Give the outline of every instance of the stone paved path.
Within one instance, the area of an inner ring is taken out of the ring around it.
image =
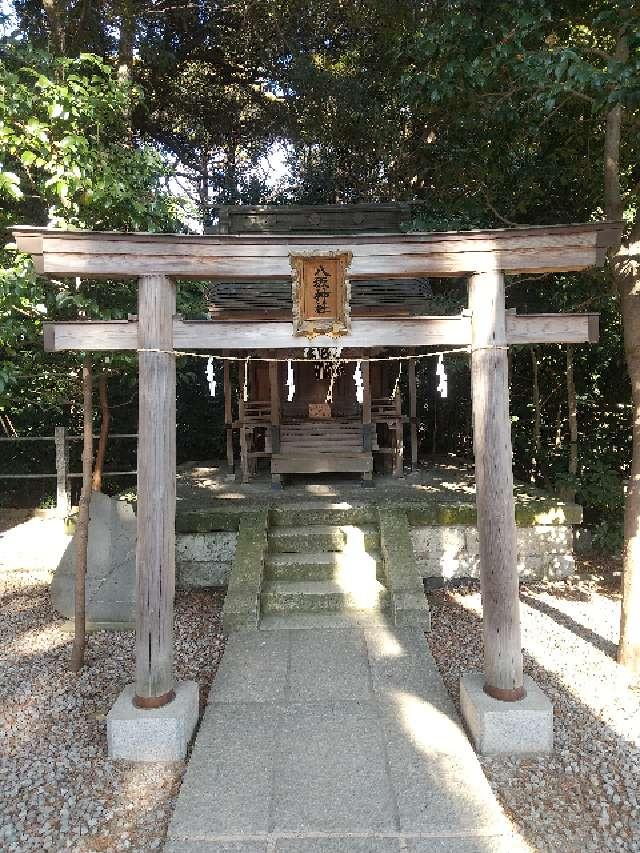
[[[235,634],[230,638],[196,740],[169,829],[165,853],[419,853],[514,853],[531,849],[514,836],[489,787],[419,629],[373,628],[289,630]]]

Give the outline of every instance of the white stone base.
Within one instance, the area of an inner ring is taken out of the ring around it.
[[[464,675],[460,682],[460,698],[463,717],[478,752],[488,755],[546,753],[553,751],[553,706],[549,699],[529,676],[524,675],[525,698],[514,702],[499,701],[486,694],[483,689],[484,678],[481,673],[472,672]]]
[[[124,689],[107,715],[108,756],[112,759],[122,759],[132,761],[148,761],[169,762],[183,759],[198,720],[199,712],[199,693],[198,684],[192,680],[177,683],[175,698],[168,704],[156,709],[140,709],[133,706],[134,685],[129,685]]]

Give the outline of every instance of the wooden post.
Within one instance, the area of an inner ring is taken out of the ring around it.
[[[67,441],[65,427],[55,427],[55,434],[56,481],[57,482],[56,497],[56,509],[58,517],[65,517],[69,514],[71,503],[68,485],[69,461],[69,447]]]
[[[362,360],[361,365],[361,370],[363,386],[362,421],[362,446],[364,451],[372,452],[372,432],[373,428],[372,421],[371,398],[370,365],[369,360]],[[372,479],[372,471],[363,472],[363,481],[368,481]]]
[[[173,281],[163,275],[150,275],[139,278],[138,299],[138,345],[141,350],[160,350],[139,353],[139,420],[137,498],[137,549],[136,556],[137,578],[136,677],[134,705],[141,708],[155,708],[170,702],[175,696],[173,617],[175,578],[176,424],[176,370],[172,339],[172,321],[175,310],[175,287]]]
[[[414,360],[408,361],[408,381],[409,391],[410,413],[411,443],[411,463],[412,471],[416,471],[418,467],[418,436],[417,413],[417,395],[416,372],[416,365]]]
[[[519,590],[517,566],[515,511],[513,488],[511,431],[509,413],[507,352],[504,277],[499,270],[471,276],[469,282],[469,304],[472,314],[472,356],[471,373],[474,433],[477,517],[480,553],[480,565],[483,617],[485,692],[496,699],[513,701],[524,697],[520,623]]]
[[[402,418],[402,393],[399,372],[397,380],[397,387],[394,400],[396,419],[394,429],[394,444],[393,465],[393,476],[396,478],[402,478],[404,473],[403,465],[404,455],[404,424]],[[399,364],[399,370],[401,370],[401,361]]]
[[[249,476],[248,453],[247,438],[247,428],[245,425],[245,410],[244,389],[249,381],[247,361],[244,361],[241,366],[239,380],[239,423],[241,473],[242,482],[249,482]]]
[[[280,388],[280,376],[279,363],[272,360],[269,364],[270,396],[271,410],[271,449],[272,453],[279,453],[280,449],[280,435],[281,413]],[[281,475],[272,473],[272,483],[274,488],[280,488],[282,480]]]
[[[272,444],[272,452],[280,452],[280,425],[281,421],[280,400],[279,367],[278,362],[272,361],[269,364],[270,393],[271,415],[271,420],[272,434],[271,438]]]
[[[79,509],[75,535],[75,552],[74,641],[71,656],[70,667],[73,672],[78,672],[84,664],[86,639],[86,579],[91,498],[91,477],[93,462],[92,364],[89,355],[84,358],[82,370],[83,402],[83,441],[82,464],[82,488],[79,503]]]
[[[230,376],[230,367],[231,365],[229,361],[224,361],[223,366],[223,382],[224,404],[224,415],[226,438],[226,448],[227,462],[229,473],[233,473],[234,469],[232,411],[232,394]]]

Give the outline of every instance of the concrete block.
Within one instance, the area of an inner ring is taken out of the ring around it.
[[[488,755],[546,753],[553,751],[553,707],[550,700],[529,676],[524,676],[525,698],[515,702],[499,701],[487,695],[483,690],[484,678],[481,673],[472,672],[464,675],[460,683],[460,697],[462,714],[478,752]]]
[[[228,562],[232,561],[236,551],[237,533],[221,531],[215,531],[210,533],[200,534],[191,534],[179,533],[176,537],[176,561],[217,562]]]
[[[216,561],[209,562],[181,560],[176,562],[176,588],[181,589],[195,589],[222,586],[227,584],[231,572],[232,562]]]
[[[177,683],[175,700],[159,709],[138,709],[133,705],[134,685],[129,685],[124,689],[107,715],[108,755],[112,759],[161,762],[178,761],[184,759],[199,716],[199,693],[198,684],[192,680]]]
[[[536,525],[526,528],[517,528],[517,540],[518,552],[524,554],[537,554],[550,553],[561,554],[572,553],[573,545],[572,527],[559,525]]]

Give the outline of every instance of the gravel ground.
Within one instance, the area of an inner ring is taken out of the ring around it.
[[[89,637],[88,664],[78,677],[66,670],[71,644],[51,606],[48,590],[49,572],[36,564],[22,571],[8,570],[0,561],[0,851],[147,851],[160,849],[185,765],[137,765],[106,760],[106,714],[124,685],[132,679],[134,633],[114,635],[100,632]],[[523,640],[526,670],[551,697],[555,707],[555,751],[550,757],[481,759],[490,782],[523,837],[535,851],[640,851],[640,687],[632,685],[614,661],[619,615],[619,565],[583,561],[578,576],[552,584],[526,585],[522,590]],[[459,677],[465,670],[481,668],[480,598],[476,585],[430,594],[433,630],[427,637],[446,684],[457,702]],[[176,603],[176,658],[178,677],[198,679],[203,703],[224,647],[220,628],[221,592],[179,593]]]
[[[619,627],[619,564],[582,561],[577,576],[560,582],[522,587],[522,617],[525,669],[554,702],[555,750],[551,756],[516,758],[482,758],[482,763],[491,785],[524,838],[537,851],[640,851],[640,685],[631,683],[614,659]],[[481,668],[480,596],[476,585],[430,594],[433,630],[427,639],[449,690],[457,703],[459,678],[464,671]]]
[[[161,848],[184,768],[184,763],[138,765],[106,759],[106,714],[124,685],[133,679],[134,632],[119,634],[100,632],[89,636],[87,665],[77,677],[66,669],[72,645],[51,605],[48,589],[50,575],[45,569],[32,568],[19,572],[0,569],[0,851],[148,851]],[[220,619],[222,593],[196,592],[176,596],[176,662],[178,679],[195,679],[201,684],[201,704],[205,699],[223,649]]]

